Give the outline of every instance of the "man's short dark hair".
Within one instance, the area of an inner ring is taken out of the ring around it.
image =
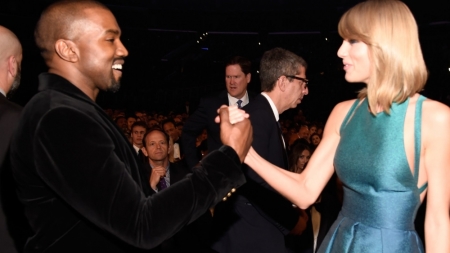
[[[123,118],[124,119],[126,120],[127,119],[123,116],[120,116],[116,117],[114,121],[116,122],[114,123],[118,123],[119,120]]]
[[[242,72],[246,75],[250,73],[251,73],[252,68],[251,61],[244,57],[240,56],[233,56],[226,62],[225,67],[227,67],[231,65],[239,65],[241,68]]]
[[[138,126],[142,127],[147,130],[147,124],[146,126],[145,122],[141,121],[137,121],[133,123],[131,127],[131,131],[133,131],[134,127]]]
[[[143,146],[146,147],[146,139],[147,135],[148,135],[153,132],[156,131],[157,131],[163,134],[166,140],[168,146],[170,142],[170,136],[166,133],[160,128],[159,127],[155,127],[150,129],[145,133],[145,134],[143,138]]]
[[[162,129],[164,129],[164,125],[168,123],[172,123],[175,128],[175,121],[172,119],[166,119],[162,121],[160,125]]]
[[[129,118],[133,118],[137,120],[139,118],[137,116],[130,114],[131,115],[127,115],[126,117],[127,121]]]
[[[54,45],[57,40],[64,39],[74,40],[79,36],[80,32],[79,28],[81,24],[74,22],[76,21],[85,18],[84,10],[90,8],[99,8],[109,10],[105,5],[97,1],[85,0],[64,0],[62,1],[58,1],[50,5],[43,11],[35,29],[34,35],[36,44],[40,51],[45,61],[49,61],[54,51]]]
[[[299,70],[300,65],[307,68],[307,64],[305,60],[301,57],[287,50],[280,48],[274,48],[264,53],[261,59],[260,66],[260,74],[261,90],[267,92],[272,91],[275,86],[276,82],[280,76],[287,75],[297,75]]]

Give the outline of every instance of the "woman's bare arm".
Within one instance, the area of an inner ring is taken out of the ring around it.
[[[325,126],[323,137],[321,142],[315,151],[304,171],[300,174],[295,173],[284,170],[268,162],[261,157],[251,148],[244,162],[258,173],[263,179],[284,196],[302,209],[306,208],[316,201],[321,192],[332,175],[334,171],[334,167],[333,162],[336,149],[340,139],[340,135],[339,131],[343,120],[349,109],[354,102],[354,99],[337,104],[333,110]]]
[[[438,102],[430,100],[425,100],[423,107],[423,141],[424,149],[425,169],[428,180],[427,199],[427,205],[425,221],[425,238],[426,252],[450,252],[450,220],[449,216],[450,204],[450,109],[446,106]]]

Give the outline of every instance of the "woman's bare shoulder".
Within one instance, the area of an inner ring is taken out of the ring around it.
[[[450,107],[440,102],[430,99],[426,99],[423,103],[423,111],[422,115],[423,121],[424,123],[435,124],[446,124],[450,123]]]

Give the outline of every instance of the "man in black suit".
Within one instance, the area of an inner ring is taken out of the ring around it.
[[[304,223],[300,218],[300,214],[295,210],[290,202],[276,192],[248,166],[244,166],[247,182],[238,192],[226,201],[227,207],[216,208],[214,219],[219,221],[214,228],[217,238],[212,248],[220,253],[227,252],[233,253],[246,252],[259,252],[276,253],[286,252],[285,241],[285,234],[299,234],[304,227]],[[306,62],[300,57],[289,51],[279,48],[275,48],[264,53],[260,65],[260,76],[262,93],[254,98],[251,103],[243,108],[250,116],[250,120],[254,128],[252,145],[258,154],[271,163],[288,170],[287,156],[281,130],[278,123],[280,114],[290,108],[295,108],[301,101],[304,95],[308,94],[306,75]]]
[[[201,158],[198,154],[196,147],[196,138],[202,133],[203,129],[207,129],[207,138],[208,152],[218,149],[222,144],[220,140],[220,130],[218,125],[213,121],[217,114],[216,110],[222,105],[237,105],[238,101],[242,107],[248,104],[252,98],[253,94],[247,91],[248,84],[251,80],[251,62],[247,59],[241,56],[234,56],[227,61],[225,65],[225,76],[226,90],[202,98],[197,109],[188,119],[184,125],[181,140],[184,155],[184,159],[190,169],[197,164]]]
[[[69,0],[56,2],[44,10],[38,22],[35,32],[36,43],[49,69],[39,76],[39,91],[24,107],[17,129],[11,142],[11,159],[13,176],[18,183],[20,200],[25,204],[26,214],[34,233],[25,246],[25,252],[138,252],[155,247],[204,213],[231,191],[246,182],[241,170],[242,162],[250,146],[252,129],[250,123],[246,121],[230,125],[226,108],[220,110],[223,147],[205,157],[205,163],[200,166],[189,176],[164,191],[149,197],[143,192],[149,178],[144,179],[139,169],[136,152],[118,127],[95,101],[100,90],[115,91],[119,90],[124,58],[129,54],[120,39],[121,31],[111,11],[101,3],[94,1]],[[184,198],[177,201],[171,201],[181,194]]]
[[[27,225],[22,213],[23,213],[23,206],[18,202],[16,194],[16,187],[10,170],[9,155],[9,146],[12,135],[16,128],[18,123],[21,111],[21,107],[9,101],[6,97],[10,92],[18,88],[20,83],[22,54],[22,48],[18,39],[11,31],[0,25],[0,108],[0,247],[1,251],[6,253],[17,252],[21,250],[25,241],[21,235],[24,231],[22,225]]]

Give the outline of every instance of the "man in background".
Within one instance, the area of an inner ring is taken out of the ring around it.
[[[187,165],[190,169],[197,164],[201,158],[198,154],[196,146],[196,139],[206,128],[208,137],[207,142],[208,153],[217,149],[223,144],[220,140],[220,130],[218,125],[213,121],[217,114],[216,110],[222,105],[238,105],[238,107],[242,107],[248,104],[251,100],[254,94],[247,91],[247,87],[251,80],[251,62],[247,58],[240,56],[234,56],[227,61],[225,65],[225,79],[226,89],[217,94],[213,94],[202,98],[197,109],[188,119],[184,124],[181,139],[184,156]]]
[[[289,234],[300,234],[306,227],[306,217],[301,216],[288,200],[279,194],[249,167],[244,165],[243,169],[246,176],[247,182],[237,193],[215,209],[214,218],[214,233],[216,237],[213,249],[221,253],[249,252],[268,253],[287,251],[285,244],[285,236]],[[306,63],[302,58],[287,50],[275,48],[264,53],[261,59],[260,68],[260,76],[262,93],[258,95],[247,105],[243,108],[250,116],[250,120],[254,128],[252,146],[258,154],[271,163],[281,168],[288,169],[288,160],[281,129],[278,122],[279,115],[290,108],[295,108],[308,93],[306,74]]]
[[[1,252],[8,253],[21,252],[29,230],[28,225],[23,213],[23,205],[18,201],[16,193],[16,185],[12,176],[11,172],[9,156],[9,149],[10,141],[14,131],[16,130],[22,108],[18,105],[11,102],[7,99],[8,95],[19,87],[21,75],[22,47],[16,35],[6,28],[0,25],[0,125],[0,246]]]

